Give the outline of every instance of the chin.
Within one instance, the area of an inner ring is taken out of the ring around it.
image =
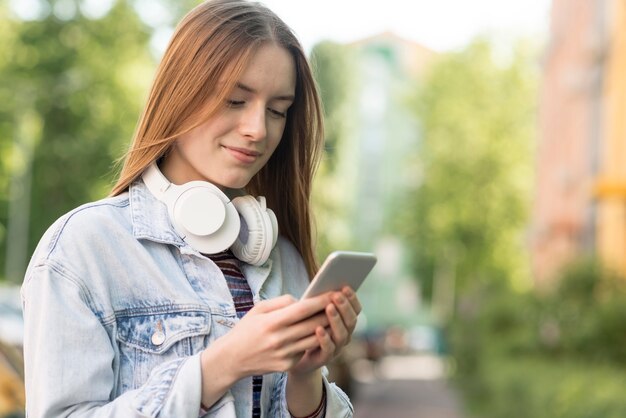
[[[222,187],[230,189],[241,189],[245,188],[248,184],[250,180],[251,179],[223,179],[225,180],[218,185]]]

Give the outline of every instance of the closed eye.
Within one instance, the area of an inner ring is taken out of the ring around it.
[[[277,117],[284,118],[286,117],[286,112],[282,112],[275,109],[270,108],[266,109],[273,115]]]
[[[243,105],[244,103],[245,105],[245,101],[235,100],[227,100],[226,102],[228,107],[238,107]]]
[[[235,100],[229,99],[225,101],[227,102],[226,103],[229,108],[239,108],[245,105],[247,101],[241,100]],[[286,118],[287,115],[287,111],[283,112],[273,108],[269,107],[267,109],[273,117],[278,118]]]

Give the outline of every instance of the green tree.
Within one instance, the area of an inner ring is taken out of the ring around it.
[[[337,181],[337,163],[340,156],[338,151],[341,141],[345,138],[348,127],[347,106],[350,102],[351,95],[354,87],[350,77],[351,73],[349,65],[351,54],[349,47],[330,41],[324,41],[315,45],[311,53],[311,62],[323,105],[325,128],[325,148],[321,164],[315,179],[313,194],[313,202],[318,228],[317,245],[319,257],[323,257],[334,249],[341,247],[347,247],[348,235],[345,230],[345,217],[344,192],[341,186]]]
[[[148,49],[149,29],[141,22],[130,3],[119,1],[103,18],[91,19],[79,13],[64,21],[54,12],[42,19],[25,21],[14,18],[6,7],[0,10],[0,41],[3,46],[0,56],[0,76],[3,82],[0,88],[0,149],[2,157],[0,165],[0,217],[1,229],[0,262],[4,267],[8,245],[20,246],[23,239],[27,250],[14,252],[20,258],[14,268],[9,270],[9,280],[19,283],[28,256],[47,227],[61,214],[87,201],[105,196],[112,182],[112,162],[121,156],[132,134],[154,65]],[[27,228],[11,228],[19,217],[26,220]]]
[[[446,55],[435,64],[423,84],[416,101],[416,108],[422,128],[422,143],[415,157],[415,188],[407,199],[403,216],[399,217],[400,232],[406,237],[412,255],[413,267],[422,284],[426,297],[432,297],[435,304],[442,304],[448,315],[454,303],[455,287],[462,290],[472,283],[507,280],[519,285],[527,278],[524,236],[532,178],[532,156],[535,122],[536,73],[533,55],[520,43],[506,63],[496,62],[496,51],[487,41],[478,40],[461,52]]]

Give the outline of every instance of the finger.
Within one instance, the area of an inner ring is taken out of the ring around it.
[[[316,333],[321,350],[329,357],[335,352],[336,346],[331,338],[330,334],[324,329],[324,328],[320,327],[316,329]]]
[[[291,344],[287,348],[287,352],[290,356],[294,353],[298,353],[303,352],[307,350],[318,348],[320,345],[317,335],[314,332],[309,335]]]
[[[297,302],[297,298],[296,300],[292,295],[287,294],[271,299],[262,301],[256,304],[253,309],[258,312],[262,313],[266,313],[274,311],[280,309],[284,308]]]
[[[350,330],[348,329],[337,308],[334,304],[330,304],[326,309],[327,317],[328,315],[332,341],[338,346],[342,346],[346,344],[350,335]]]
[[[348,300],[352,306],[354,310],[357,315],[361,312],[362,308],[362,306],[356,294],[352,288],[348,286],[346,286],[341,290],[344,295]]]
[[[314,335],[316,328],[320,326],[325,327],[329,325],[328,318],[324,311],[301,321],[283,328],[283,334],[282,334],[286,341],[295,341],[307,336]]]
[[[333,302],[339,313],[346,327],[349,331],[350,334],[354,329],[356,325],[357,315],[352,305],[348,300],[342,293],[338,293],[337,295],[333,295]]]
[[[286,326],[299,322],[314,315],[319,312],[324,310],[326,306],[330,301],[330,294],[325,294],[311,298],[304,299],[285,307],[280,313],[282,318],[279,321],[279,325]]]

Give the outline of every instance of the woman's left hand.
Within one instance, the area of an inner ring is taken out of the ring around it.
[[[294,367],[290,369],[290,373],[301,374],[306,374],[314,371],[327,364],[340,353],[343,348],[349,343],[357,322],[357,317],[361,310],[361,305],[354,291],[349,287],[345,287],[340,291],[332,292],[330,298],[332,302],[326,306],[325,311],[329,324],[328,330],[321,326],[317,327],[315,331],[319,345],[319,347],[307,350],[302,358]]]

